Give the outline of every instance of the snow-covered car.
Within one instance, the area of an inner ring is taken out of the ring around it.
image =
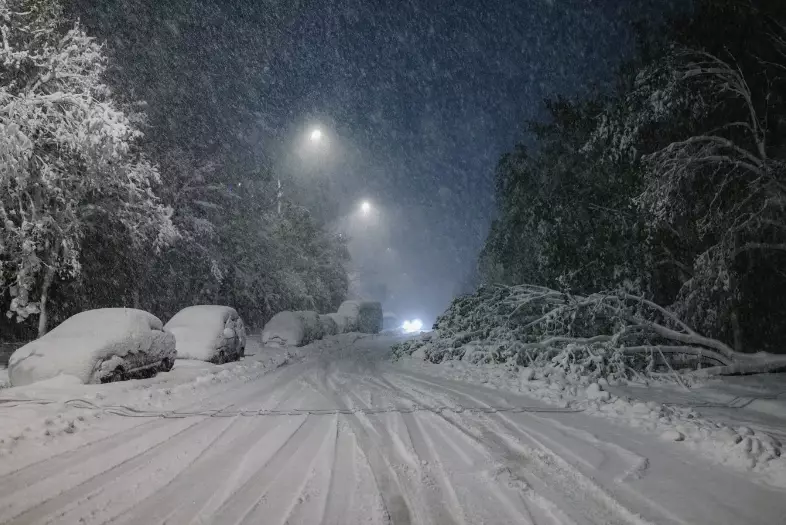
[[[327,314],[320,314],[319,317],[322,329],[322,336],[325,337],[338,334],[340,330],[336,321],[331,315]]]
[[[192,359],[212,362],[218,364],[239,360],[244,354],[246,343],[246,335],[244,323],[234,308],[217,305],[198,305],[185,308],[178,312],[163,328],[176,336],[177,359]]]
[[[123,308],[107,308],[82,312],[71,317],[42,337],[16,350],[10,357],[8,369],[9,378],[12,386],[20,386],[53,378],[62,375],[73,376],[84,384],[112,382],[126,379],[150,377],[161,371],[171,371],[176,355],[175,336],[164,330],[162,323],[156,316],[142,310]]]
[[[342,303],[338,309],[337,314],[346,318],[345,332],[358,331],[356,332],[375,334],[379,333],[382,328],[383,318],[381,303],[373,301],[350,300]]]
[[[282,311],[275,315],[265,326],[262,332],[262,341],[264,345],[283,346],[303,346],[324,336],[319,314],[313,311]]]

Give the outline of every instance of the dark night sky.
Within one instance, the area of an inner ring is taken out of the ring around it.
[[[353,255],[366,261],[365,267],[379,268],[394,295],[386,306],[404,316],[420,315],[431,321],[446,305],[475,264],[493,213],[493,170],[500,155],[523,137],[526,120],[542,117],[543,98],[582,93],[611,81],[614,68],[633,50],[632,19],[656,17],[663,0],[577,0],[429,1],[387,2],[363,0],[334,0],[313,4],[301,13],[280,41],[263,76],[267,104],[287,111],[268,112],[265,128],[285,135],[284,144],[311,122],[325,122],[335,141],[351,145],[354,154],[329,176],[342,178],[335,193],[345,213],[352,213],[359,199],[369,196],[381,210],[375,228],[387,228],[396,263],[385,266],[379,244],[368,240],[380,232],[368,226],[353,235]]]

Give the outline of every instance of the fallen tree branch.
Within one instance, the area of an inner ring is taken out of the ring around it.
[[[665,368],[676,374],[672,365],[699,366],[707,360],[718,364],[699,372],[705,375],[765,372],[786,368],[786,358],[763,354],[746,354],[735,351],[721,341],[701,335],[667,309],[647,299],[625,292],[592,294],[588,296],[573,296],[544,287],[524,286],[480,288],[474,295],[458,298],[437,321],[435,333],[426,341],[400,344],[394,352],[411,353],[422,346],[427,359],[433,362],[456,359],[490,363],[503,362],[543,369],[561,368],[565,374],[577,374],[591,379],[608,378],[614,379],[647,378],[662,380]],[[667,354],[687,359],[666,359]]]

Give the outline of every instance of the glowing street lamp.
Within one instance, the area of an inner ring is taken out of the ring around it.
[[[371,211],[371,206],[370,202],[364,200],[361,204],[361,210],[364,215],[368,215]]]
[[[323,133],[320,128],[316,128],[311,131],[309,138],[310,137],[311,142],[319,142],[323,139]]]

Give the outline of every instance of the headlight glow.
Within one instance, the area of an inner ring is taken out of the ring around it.
[[[413,333],[421,331],[423,327],[423,322],[419,319],[415,319],[411,320],[403,321],[402,330],[406,333]]]

